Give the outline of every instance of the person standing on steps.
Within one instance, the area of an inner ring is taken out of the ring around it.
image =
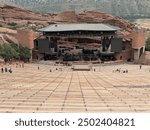
[[[140,71],[142,69],[142,65],[140,65]]]
[[[5,68],[5,72],[9,71],[8,70],[6,66]]]
[[[4,68],[1,68],[1,73],[4,73]]]
[[[12,69],[10,67],[8,70],[9,73],[12,73]]]

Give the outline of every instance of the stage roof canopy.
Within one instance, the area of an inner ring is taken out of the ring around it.
[[[91,24],[85,23],[81,23],[79,24],[56,24],[48,25],[50,26],[37,30],[40,32],[63,32],[78,31],[93,31],[98,32],[96,31],[100,32],[98,31],[111,32],[115,32],[121,30],[121,28],[117,27],[107,24]]]

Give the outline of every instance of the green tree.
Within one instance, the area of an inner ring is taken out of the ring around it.
[[[11,43],[10,46],[14,49],[15,49],[16,52],[19,53],[19,45],[14,43]]]
[[[149,37],[146,42],[146,51],[150,51],[150,37]]]
[[[19,59],[25,61],[29,61],[29,60],[31,57],[31,50],[29,48],[25,47],[24,47],[21,45],[16,44],[12,43],[8,44],[6,44],[0,45],[0,56],[4,58],[6,62],[7,61],[10,61],[12,59],[17,59],[17,60]]]
[[[31,50],[29,48],[25,47],[24,47],[20,45],[19,48],[19,52],[20,60],[26,61],[30,61],[29,60],[31,57]]]
[[[19,55],[14,48],[12,48],[10,44],[4,44],[0,46],[0,56],[1,56],[6,60],[16,59],[19,58]]]
[[[19,55],[19,59],[21,60],[28,61],[31,57],[31,53],[29,48],[25,47],[24,47],[21,45],[16,44],[12,43],[10,44],[13,49],[15,49],[15,50]]]
[[[17,23],[13,22],[7,24],[10,26],[17,26]]]

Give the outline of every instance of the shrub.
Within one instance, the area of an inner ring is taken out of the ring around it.
[[[19,54],[20,60],[26,61],[30,61],[29,60],[31,57],[31,50],[29,48],[25,47],[24,47],[20,45],[19,48]]]
[[[33,23],[29,21],[27,23],[28,25]]]
[[[14,48],[12,48],[10,44],[4,44],[0,46],[0,55],[5,59],[10,60],[14,58],[15,59],[19,58],[19,55]]]
[[[150,37],[149,37],[146,42],[146,51],[150,51]]]
[[[7,24],[10,26],[17,26],[17,23],[13,22]]]
[[[19,59],[25,61],[29,61],[29,60],[31,57],[31,52],[29,48],[21,46],[22,45],[13,44],[15,43],[9,43],[11,44],[6,44],[0,45],[0,56],[4,58],[6,60],[4,61],[9,61],[13,59],[17,59],[17,60]]]

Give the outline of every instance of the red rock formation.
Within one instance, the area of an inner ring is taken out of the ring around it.
[[[17,23],[17,27],[20,28],[24,27],[27,28],[35,28],[33,29],[41,28],[48,25],[48,23],[106,23],[120,27],[130,32],[134,27],[135,26],[128,21],[119,17],[113,16],[109,14],[93,11],[85,11],[80,13],[76,13],[76,12],[71,10],[56,14],[48,14],[36,13],[31,11],[16,7],[8,5],[1,5],[0,8],[0,24],[1,24],[5,27],[11,27],[7,24],[14,22]]]
[[[77,23],[78,22],[77,15],[75,11],[66,11],[61,13],[60,13],[55,16],[57,17],[54,17],[53,21],[59,23]]]
[[[16,25],[20,25],[31,24],[28,22],[41,22],[43,24],[48,23],[46,22],[51,21],[52,16],[49,14],[47,14],[35,13],[31,11],[25,10],[21,8],[16,7],[8,5],[4,5],[2,6],[1,4],[0,9],[0,18],[1,24],[6,24],[14,22],[18,24]]]
[[[6,28],[4,28],[0,27],[0,44],[9,43],[18,43],[18,41],[15,36],[16,36],[17,32],[17,31]]]
[[[91,11],[85,11],[83,12],[78,14],[78,22],[93,23],[103,23],[108,24],[122,28],[129,32],[133,29],[134,29],[134,25],[129,22],[129,21],[119,17],[110,15],[110,14],[103,13],[99,12]]]
[[[125,37],[130,34],[135,28],[135,26],[128,21],[119,17],[113,16],[109,14],[99,12],[91,11],[86,11],[79,13],[74,12],[76,11],[66,11],[61,13],[55,14],[44,14],[32,12],[24,9],[12,6],[6,5],[2,5],[4,6],[0,6],[0,25],[9,28],[11,27],[10,23],[16,23],[17,28],[30,29],[38,29],[47,26],[52,23],[102,23],[109,24],[120,27],[123,29],[120,33],[122,37]],[[13,30],[5,30],[4,28],[3,32],[0,28],[0,32],[4,34],[6,33],[17,38],[18,42],[27,46],[31,48],[33,48],[33,41],[34,37],[32,33],[19,31],[18,36],[14,36],[18,33],[14,33],[14,35],[9,34]],[[64,45],[70,47],[74,47],[78,46],[78,41],[75,41],[78,39],[72,40],[74,41],[69,41],[69,39],[60,39],[59,42],[62,46]],[[8,39],[8,37],[1,36],[0,41],[0,42],[5,41],[9,42],[12,41],[16,42],[17,41]],[[93,41],[92,47],[98,47],[99,45],[99,40],[94,39],[90,39]],[[90,48],[92,44],[88,44],[88,41],[86,44],[86,48]],[[85,39],[84,39],[82,40],[87,40]],[[85,44],[82,45],[85,46]]]

